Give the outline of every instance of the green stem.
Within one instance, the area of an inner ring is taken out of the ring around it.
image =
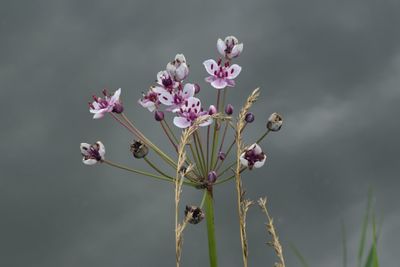
[[[206,217],[207,229],[208,239],[209,255],[210,267],[218,267],[217,260],[216,242],[215,235],[214,213],[214,206],[212,193],[212,189],[209,190],[207,190],[207,192],[205,200],[205,209]]]
[[[267,136],[270,131],[271,130],[267,130],[256,142],[258,144]]]
[[[163,180],[170,182],[175,183],[175,182],[174,178],[157,175],[143,171],[134,169],[124,166],[120,164],[115,163],[108,160],[103,160],[102,162],[111,166],[124,170],[138,174],[158,179]],[[195,186],[195,184],[191,182],[185,181],[183,181],[184,184],[192,186]]]

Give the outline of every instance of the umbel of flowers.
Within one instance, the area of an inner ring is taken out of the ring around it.
[[[161,70],[156,74],[156,82],[150,85],[137,102],[143,108],[153,114],[155,124],[159,124],[174,153],[168,153],[162,150],[142,133],[125,113],[126,109],[121,99],[121,88],[111,92],[107,90],[102,91],[103,97],[93,96],[93,101],[89,102],[89,110],[95,120],[102,118],[107,114],[132,134],[132,142],[130,149],[132,160],[142,160],[150,171],[136,169],[108,160],[105,155],[106,149],[101,141],[91,144],[81,143],[80,147],[84,165],[93,165],[100,163],[145,176],[170,182],[175,184],[176,227],[176,252],[177,266],[179,266],[182,243],[181,235],[187,223],[197,224],[205,217],[209,241],[210,266],[217,266],[217,259],[215,237],[213,187],[236,179],[238,194],[242,194],[240,178],[243,173],[263,166],[268,158],[260,144],[269,133],[281,130],[283,119],[279,114],[273,113],[262,122],[265,126],[265,132],[251,144],[242,144],[241,136],[251,123],[255,122],[255,116],[249,109],[260,93],[256,88],[236,115],[233,103],[227,103],[229,93],[236,86],[236,81],[243,68],[234,62],[243,52],[243,46],[235,36],[228,36],[224,40],[218,39],[217,44],[218,58],[208,59],[203,62],[206,73],[205,82],[214,88],[216,95],[215,99],[200,100],[200,84],[189,80],[189,65],[184,54],[178,54]],[[186,205],[183,223],[179,223],[179,203],[182,184],[204,191],[203,199],[196,205]],[[152,160],[158,157],[170,166],[162,170]],[[243,259],[247,258],[245,251],[245,241],[242,237]],[[228,138],[228,131],[234,131],[234,138]],[[242,205],[240,197],[237,205]],[[158,139],[156,143],[165,142]],[[241,211],[239,206],[239,216],[241,216]],[[236,165],[236,171],[232,171]],[[236,145],[237,149],[232,149]]]

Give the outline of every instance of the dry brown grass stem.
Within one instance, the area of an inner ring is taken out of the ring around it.
[[[186,168],[183,167],[187,158],[186,155],[186,147],[190,141],[190,137],[195,133],[199,126],[210,118],[222,120],[230,120],[230,117],[225,116],[219,113],[212,115],[208,115],[200,117],[193,123],[193,125],[183,131],[180,142],[178,148],[178,159],[176,171],[175,184],[175,228],[176,262],[176,266],[179,267],[180,265],[181,256],[183,240],[183,232],[188,223],[187,218],[185,218],[183,222],[179,224],[179,204],[181,196],[183,182],[186,174],[192,171],[194,166],[190,165]]]
[[[235,176],[237,195],[237,202],[239,218],[240,233],[242,250],[242,254],[244,267],[248,267],[248,244],[246,234],[246,213],[249,207],[251,202],[244,199],[245,192],[243,191],[240,173],[241,167],[240,156],[243,150],[242,138],[241,134],[243,129],[245,125],[245,117],[253,103],[256,101],[259,96],[259,88],[256,88],[250,95],[247,99],[239,114],[236,125],[235,130],[235,135],[237,151],[236,156],[236,165]]]
[[[265,198],[261,198],[258,200],[258,204],[263,212],[266,214],[267,218],[266,228],[268,232],[271,236],[273,240],[267,243],[268,244],[274,248],[276,254],[279,259],[280,262],[274,264],[275,267],[285,267],[285,263],[283,255],[283,250],[278,237],[275,227],[273,223],[273,219],[269,214],[267,207],[267,199]]]

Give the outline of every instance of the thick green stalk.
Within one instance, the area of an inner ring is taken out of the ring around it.
[[[208,239],[209,255],[210,267],[216,267],[218,266],[217,261],[217,256],[216,243],[215,234],[214,213],[214,206],[212,193],[212,189],[208,190],[207,191],[207,192],[205,200],[205,207],[206,219],[207,229]]]

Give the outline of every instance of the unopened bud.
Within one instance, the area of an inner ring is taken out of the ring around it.
[[[248,112],[250,113],[247,113],[245,117],[245,121],[248,123],[252,123],[255,119],[255,117],[253,113],[252,112]]]
[[[279,131],[281,128],[283,123],[283,119],[282,116],[277,113],[272,113],[268,119],[267,126],[267,128],[271,131]]]
[[[184,214],[185,213],[186,220],[191,224],[197,224],[203,220],[205,216],[203,211],[199,207],[195,206],[186,206],[185,210]]]
[[[135,158],[143,158],[148,154],[149,150],[147,146],[142,142],[139,140],[135,141],[130,145],[130,150]]]
[[[215,171],[211,171],[208,173],[208,177],[207,178],[209,183],[212,184],[217,180],[217,173]]]
[[[221,150],[218,154],[218,156],[221,161],[225,160],[226,156],[227,155],[223,152]]]
[[[160,111],[155,111],[155,119],[156,121],[160,121],[164,120],[164,112]]]
[[[217,110],[215,106],[214,105],[210,105],[208,113],[210,115],[216,114],[217,112]]]
[[[225,113],[228,115],[232,115],[234,110],[233,106],[231,104],[227,104],[225,108]]]

